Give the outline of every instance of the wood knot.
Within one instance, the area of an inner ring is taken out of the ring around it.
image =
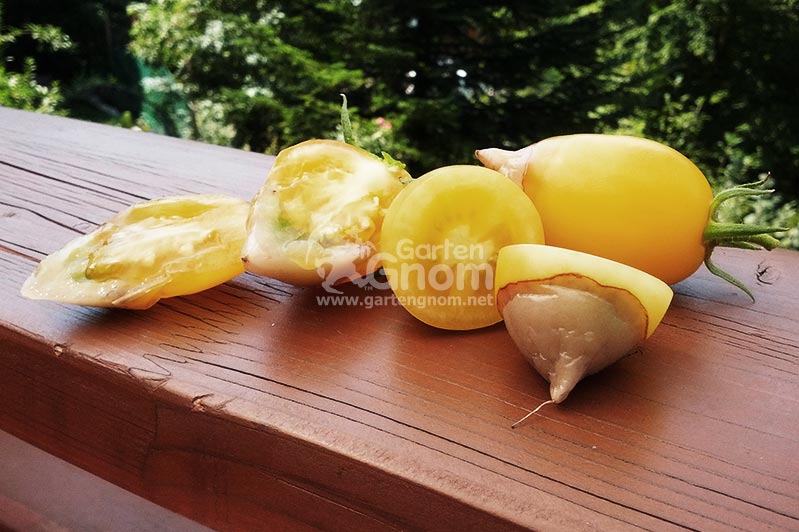
[[[206,405],[203,404],[203,399],[213,396],[213,393],[206,393],[193,397],[192,402],[192,410],[195,411],[204,412],[206,409]]]
[[[779,271],[774,267],[763,262],[758,263],[755,274],[758,282],[762,284],[769,285],[774,284],[780,277]]]

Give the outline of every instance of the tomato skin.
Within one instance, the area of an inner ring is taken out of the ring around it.
[[[620,135],[578,134],[548,138],[526,148],[526,160],[520,160],[521,150],[515,156],[523,165],[522,186],[541,214],[547,244],[601,256],[641,269],[672,285],[697,271],[705,256],[704,229],[707,224],[713,194],[705,176],[689,159],[672,148],[648,139]]]
[[[390,286],[400,302],[414,317],[431,326],[449,330],[470,330],[488,326],[501,321],[493,296],[495,266],[499,250],[510,244],[530,243],[543,244],[544,238],[539,215],[530,199],[498,172],[472,165],[452,165],[435,169],[416,179],[397,195],[385,217],[380,243],[382,261]],[[443,283],[437,273],[445,274]]]

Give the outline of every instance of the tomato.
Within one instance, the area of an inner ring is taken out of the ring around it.
[[[350,280],[369,273],[380,264],[372,259],[376,251],[384,216],[391,202],[410,178],[406,171],[392,160],[381,159],[360,148],[335,140],[309,140],[283,150],[278,155],[264,185],[253,200],[247,224],[247,238],[242,255],[247,271],[295,284],[320,284],[331,275]]]
[[[713,193],[703,173],[686,157],[672,148],[648,139],[618,135],[578,134],[546,139],[515,152],[496,149],[479,150],[476,155],[488,167],[497,169],[519,184],[533,200],[541,215],[548,244],[601,256],[641,269],[671,285],[690,276],[705,261],[712,270],[718,270],[708,261],[714,245],[763,246],[769,249],[778,243],[774,238],[760,233],[778,231],[779,229],[747,228],[741,224],[720,223],[716,220]],[[743,186],[728,197],[768,192],[749,190]],[[746,290],[741,284],[727,276],[727,280]]]
[[[22,295],[34,299],[43,299],[82,305],[143,309],[150,307],[162,298],[195,293],[220,284],[244,272],[239,256],[245,238],[245,226],[249,208],[248,203],[237,198],[214,194],[197,194],[160,198],[140,203],[127,208],[93,231],[70,242],[63,248],[45,258],[22,286]]]
[[[712,191],[702,172],[689,160],[673,149],[653,141],[636,137],[603,135],[572,135],[547,139],[528,147],[522,170],[522,187],[533,200],[541,215],[548,244],[606,257],[641,269],[672,284],[695,272],[704,259],[703,231],[708,220]],[[490,154],[482,153],[484,159]]]
[[[549,383],[552,402],[561,403],[584,376],[598,372],[636,349],[653,333],[665,314],[673,296],[672,290],[661,280],[635,268],[597,256],[547,245],[512,245],[500,250],[497,262],[496,283],[497,305],[512,338],[524,356]]]
[[[433,170],[410,183],[396,198],[387,212],[380,241],[380,255],[390,285],[401,304],[415,317],[427,324],[444,329],[463,330],[488,326],[501,320],[493,296],[495,259],[503,246],[519,243],[543,243],[543,231],[538,213],[527,196],[500,173],[477,166],[456,165]]]

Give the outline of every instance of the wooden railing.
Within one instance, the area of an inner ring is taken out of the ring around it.
[[[165,300],[146,311],[107,310],[23,299],[19,288],[41,259],[135,201],[178,193],[223,192],[250,199],[262,184],[273,157],[66,119],[0,109],[0,428],[121,487],[218,530],[435,531],[586,530],[797,530],[799,521],[799,252],[721,250],[716,262],[753,287],[757,303],[703,270],[675,287],[677,295],[663,323],[642,350],[581,383],[563,405],[546,407],[516,430],[511,424],[548,397],[547,385],[519,354],[502,325],[465,333],[442,332],[423,325],[398,306],[320,306],[321,289],[295,287],[247,274],[201,294]],[[345,293],[362,297],[361,288],[348,287]]]

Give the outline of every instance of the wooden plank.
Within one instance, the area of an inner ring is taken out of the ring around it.
[[[748,282],[759,298],[755,304],[703,271],[677,286],[678,295],[662,326],[642,350],[581,384],[565,405],[547,408],[518,430],[509,425],[547,397],[547,387],[520,356],[501,325],[464,334],[433,330],[413,320],[385,291],[346,287],[358,305],[325,305],[320,289],[293,287],[247,274],[206,293],[165,301],[145,312],[99,310],[28,301],[19,296],[19,286],[40,258],[134,200],[175,193],[220,191],[248,198],[258,189],[272,161],[271,157],[84,123],[0,109],[0,407],[0,427],[123,487],[220,530],[391,530],[794,529],[799,527],[799,391],[798,253],[722,251],[717,261]]]
[[[46,453],[0,430],[0,501],[0,530],[23,532],[125,532],[134,530],[138,532],[207,532],[211,530],[117,487]]]

